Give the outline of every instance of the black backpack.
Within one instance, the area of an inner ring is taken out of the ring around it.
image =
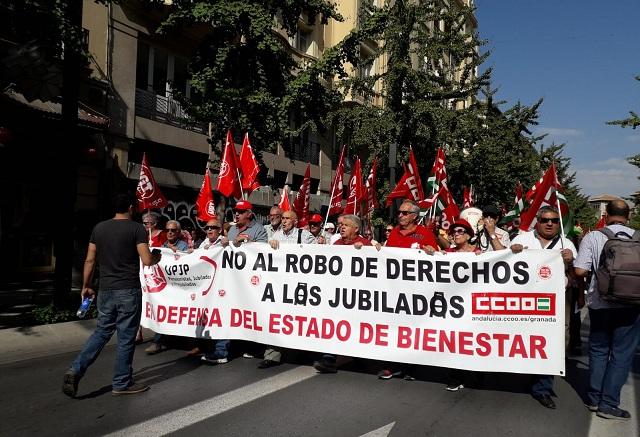
[[[640,231],[635,231],[632,237],[624,232],[619,232],[615,234],[608,228],[598,230],[608,237],[601,254],[598,268],[595,273],[597,282],[597,288],[600,295],[605,301],[635,305],[640,305]],[[622,234],[627,238],[621,238]]]

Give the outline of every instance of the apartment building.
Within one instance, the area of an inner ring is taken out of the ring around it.
[[[83,0],[82,22],[90,55],[90,76],[80,84],[79,123],[83,138],[74,155],[76,174],[64,176],[77,179],[77,191],[74,195],[75,215],[70,222],[75,224],[67,236],[75,241],[75,264],[79,268],[90,230],[94,223],[105,216],[111,193],[124,187],[135,190],[143,154],[146,153],[154,175],[170,203],[161,213],[165,218],[178,220],[185,226],[196,227],[194,204],[205,167],[212,158],[208,141],[208,125],[190,121],[182,106],[173,96],[176,91],[191,96],[187,70],[188,58],[203,35],[200,30],[186,29],[177,37],[168,38],[156,35],[154,31],[161,19],[160,14],[141,7],[139,3],[126,1],[105,5]],[[59,89],[44,89],[41,96],[24,96],[6,89],[0,103],[13,117],[3,118],[1,127],[8,124],[15,135],[11,145],[0,149],[3,162],[32,162],[33,175],[21,170],[3,178],[10,187],[10,195],[3,196],[0,220],[0,248],[16,248],[21,256],[5,258],[16,272],[52,271],[55,263],[56,226],[38,225],[40,211],[56,211],[56,201],[62,188],[58,183],[68,156],[49,146],[58,130],[60,111]],[[278,202],[281,188],[286,184],[294,191],[300,186],[307,164],[311,164],[312,210],[320,211],[327,203],[336,157],[341,146],[329,131],[325,136],[306,131],[296,143],[272,153],[262,152],[264,167],[260,176],[263,187],[251,194],[250,201],[255,205],[258,218],[263,220],[272,205]],[[280,35],[296,61],[301,64],[319,57],[328,48],[340,42],[358,24],[361,2],[380,4],[386,0],[339,0],[336,7],[345,21],[313,24],[304,15],[300,17],[298,30],[295,36]],[[373,99],[353,94],[346,97],[347,103],[383,105],[382,82],[375,83]],[[364,67],[350,69],[349,74],[367,76],[384,71],[386,60],[382,55]],[[363,59],[372,57],[380,41],[364,41],[360,48]],[[58,148],[64,145],[64,138],[54,138]],[[26,55],[15,54],[19,66]],[[238,149],[242,132],[235,132]],[[229,208],[218,198],[222,210]]]

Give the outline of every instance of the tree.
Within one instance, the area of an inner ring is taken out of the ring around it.
[[[606,124],[613,125],[618,125],[624,128],[626,127],[630,127],[634,129],[640,125],[640,116],[633,111],[629,111],[630,117],[626,119],[610,121]],[[635,79],[640,82],[640,76],[636,76]]]
[[[220,138],[228,128],[250,131],[254,142],[272,150],[278,144],[285,144],[290,135],[298,135],[308,127],[323,131],[322,120],[327,110],[339,100],[339,95],[323,84],[323,77],[315,66],[297,65],[288,47],[288,40],[276,30],[281,30],[291,37],[295,35],[301,16],[311,25],[318,21],[325,24],[331,19],[342,20],[330,0],[290,0],[286,2],[275,0],[254,1],[250,0],[175,0],[168,6],[161,6],[167,15],[157,32],[169,35],[186,27],[200,29],[204,35],[190,61],[189,68],[192,94],[196,96],[189,101],[182,98],[190,115],[198,120],[213,123],[215,138]],[[149,0],[151,4],[160,7],[164,2],[157,0]]]
[[[634,208],[631,220],[631,226],[636,229],[640,229],[640,190],[630,195],[632,196],[627,199],[634,202]],[[606,124],[613,125],[617,125],[623,128],[630,127],[634,129],[640,125],[640,116],[633,111],[629,111],[630,117],[626,119],[610,121]],[[640,168],[640,154],[627,158],[628,162],[636,167]],[[640,81],[640,76],[636,76],[635,79]],[[639,175],[638,179],[640,179]]]
[[[490,69],[477,76],[473,74],[487,56],[479,54],[478,49],[483,43],[474,32],[465,32],[465,28],[473,17],[473,10],[454,1],[448,8],[442,8],[442,2],[434,0],[418,2],[399,0],[378,8],[363,3],[358,25],[337,49],[342,55],[342,59],[356,70],[363,70],[378,60],[386,57],[386,69],[381,73],[369,75],[359,74],[348,76],[343,69],[338,87],[344,97],[359,96],[364,103],[343,105],[331,113],[327,121],[335,127],[337,135],[355,151],[368,151],[370,155],[389,159],[391,164],[406,157],[408,145],[412,145],[423,174],[433,160],[437,145],[447,145],[452,148],[462,148],[460,130],[464,129],[465,118],[470,116],[468,109],[456,110],[455,107],[468,103],[483,85],[488,84]],[[398,156],[388,157],[390,144],[398,145]],[[375,98],[384,98],[384,106],[372,104]],[[378,82],[383,85],[379,96],[373,86]],[[360,42],[370,47],[370,53],[363,52]]]

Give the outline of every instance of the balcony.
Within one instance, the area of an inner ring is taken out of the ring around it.
[[[320,144],[316,142],[308,140],[297,139],[292,141],[292,143],[289,148],[285,148],[285,154],[289,159],[296,160],[314,165],[319,165]]]
[[[207,127],[202,123],[198,123],[190,119],[179,102],[170,96],[166,97],[152,92],[136,88],[135,107],[136,115],[145,118],[184,129],[203,134],[207,134]]]

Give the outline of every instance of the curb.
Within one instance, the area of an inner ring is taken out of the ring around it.
[[[90,319],[54,324],[13,328],[4,329],[0,330],[0,365],[57,354],[79,351],[96,327],[96,319]],[[153,335],[152,331],[143,328],[144,338],[151,338]],[[108,344],[115,344],[116,335],[114,335]]]

